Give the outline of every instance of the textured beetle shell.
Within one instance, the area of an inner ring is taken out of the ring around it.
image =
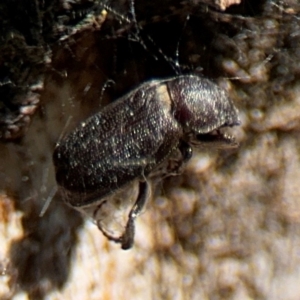
[[[238,123],[237,111],[232,103],[216,85],[206,79],[190,75],[185,75],[165,80],[156,80],[147,82],[108,106],[85,121],[57,146],[54,152],[53,158],[56,171],[56,179],[65,201],[76,208],[92,204],[136,179],[142,180],[154,171],[176,151],[181,140],[188,140],[187,135],[208,132],[223,126]]]
[[[165,85],[160,81],[150,81],[107,107],[84,122],[57,147],[54,154],[54,163],[56,167],[56,179],[65,194],[65,200],[74,206],[82,206],[94,202],[96,198],[102,198],[136,178],[148,175],[154,167],[167,157],[179,143],[177,136],[181,136],[181,128],[172,115],[170,99]],[[158,97],[159,101],[152,101]]]

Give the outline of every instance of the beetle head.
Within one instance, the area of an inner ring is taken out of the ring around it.
[[[168,82],[168,86],[171,97],[174,104],[175,117],[183,128],[185,135],[187,135],[191,144],[198,146],[213,146],[217,148],[234,147],[238,145],[233,137],[227,134],[223,128],[235,126],[240,124],[237,110],[232,101],[227,96],[224,91],[211,81],[207,79],[192,75],[184,75]]]

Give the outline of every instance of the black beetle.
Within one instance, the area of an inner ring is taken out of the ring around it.
[[[184,162],[188,161],[192,155],[192,146],[199,147],[211,147],[220,148],[237,146],[235,139],[223,132],[222,128],[240,125],[237,109],[223,91],[215,84],[209,80],[195,75],[183,75],[163,80],[154,80],[146,82],[84,121],[63,140],[57,144],[54,152],[53,159],[56,171],[56,180],[65,201],[70,205],[78,209],[97,209],[104,199],[136,180],[139,182],[139,190],[137,198],[129,214],[127,224],[124,232],[121,236],[116,238],[104,232],[98,222],[98,226],[110,240],[121,243],[123,250],[132,247],[134,236],[134,221],[143,208],[147,197],[148,189],[147,179],[156,173],[163,175],[176,174]],[[175,153],[181,153],[176,165],[171,166],[170,161]]]

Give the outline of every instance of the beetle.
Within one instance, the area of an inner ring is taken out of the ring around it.
[[[56,145],[53,156],[57,184],[65,202],[75,208],[96,211],[107,197],[114,194],[134,181],[138,181],[138,195],[129,213],[127,222],[123,234],[118,238],[104,232],[98,222],[98,227],[109,239],[121,244],[122,249],[128,249],[132,247],[134,239],[135,220],[144,207],[149,190],[149,180],[155,173],[157,177],[178,174],[180,169],[192,156],[192,147],[227,148],[236,147],[238,144],[233,136],[228,135],[222,128],[235,126],[240,124],[237,108],[222,89],[208,79],[195,75],[183,75],[165,79],[147,81],[82,122],[74,131]],[[169,163],[177,156],[176,163]]]

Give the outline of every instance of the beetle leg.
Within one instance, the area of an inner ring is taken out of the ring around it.
[[[128,220],[125,229],[125,231],[121,238],[122,249],[126,250],[132,247],[134,241],[135,227],[135,223],[134,225],[135,220],[139,214],[140,214],[144,207],[146,202],[149,188],[147,181],[141,181],[139,184],[139,193],[137,199],[130,212],[129,211]]]
[[[182,170],[182,166],[191,158],[193,153],[192,148],[188,143],[182,140],[181,140],[179,144],[178,149],[180,153],[180,157],[177,157],[169,160],[167,168],[163,177],[175,176],[181,174]]]
[[[135,220],[144,208],[147,198],[149,188],[147,181],[139,181],[139,191],[138,196],[128,215],[128,220],[125,227],[124,233],[120,237],[115,237],[105,230],[101,223],[98,219],[97,225],[99,229],[103,234],[107,238],[111,241],[113,241],[117,243],[121,243],[121,246],[123,250],[130,249],[132,246],[134,241],[135,227],[135,223],[134,225]],[[101,209],[101,206],[107,202],[105,201],[100,204],[100,205],[94,214],[94,218],[97,219],[96,215],[97,215],[99,209]]]
[[[101,209],[102,205],[106,204],[107,201],[103,201],[97,208],[94,212],[94,219],[97,220],[97,225],[99,229],[105,237],[111,241],[115,242],[116,243],[121,243],[122,241],[122,237],[115,237],[105,230],[105,226],[104,228],[99,219],[98,221],[97,215],[98,213]]]

